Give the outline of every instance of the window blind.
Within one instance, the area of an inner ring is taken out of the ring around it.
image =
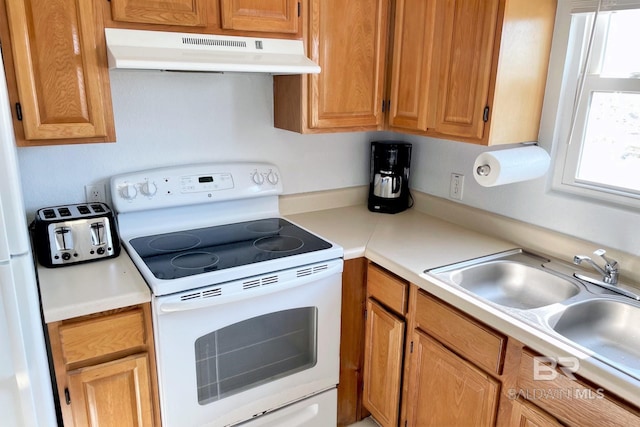
[[[571,13],[575,14],[580,13],[592,13],[597,10],[602,11],[611,11],[640,8],[640,0],[570,0],[571,4]]]

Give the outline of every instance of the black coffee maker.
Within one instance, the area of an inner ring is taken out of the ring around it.
[[[399,141],[373,141],[371,145],[370,170],[370,187],[368,201],[368,207],[371,212],[396,213],[406,210],[409,206],[410,199],[409,188],[409,177],[411,153],[411,144]]]

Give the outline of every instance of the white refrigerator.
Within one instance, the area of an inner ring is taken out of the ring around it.
[[[0,425],[8,427],[57,426],[46,348],[42,323],[37,285],[28,234],[18,168],[17,156],[3,63],[0,55]]]

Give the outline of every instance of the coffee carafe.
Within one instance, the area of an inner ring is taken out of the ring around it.
[[[370,211],[389,213],[395,213],[400,212],[408,208],[410,199],[409,190],[409,176],[411,152],[411,144],[398,141],[375,141],[371,143],[370,184],[368,207]]]

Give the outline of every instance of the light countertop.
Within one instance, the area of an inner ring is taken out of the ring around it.
[[[38,277],[45,323],[49,323],[108,310],[149,302],[151,297],[149,288],[125,251],[123,249],[118,257],[76,265],[54,268],[48,268],[38,265]]]

